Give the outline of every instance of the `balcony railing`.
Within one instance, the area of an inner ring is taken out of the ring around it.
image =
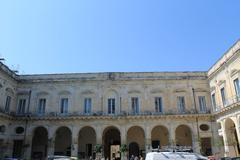
[[[235,96],[225,100],[225,103],[218,104],[213,108],[213,112],[215,113],[219,112],[224,109],[226,109],[230,107],[235,104],[240,103],[240,96],[239,95],[235,95]]]
[[[174,115],[185,115],[204,114],[208,114],[210,113],[210,109],[203,111],[200,112],[193,109],[185,109],[185,110],[181,112],[169,109],[162,112],[149,111],[135,112],[122,111],[118,113],[113,114],[109,114],[102,111],[98,111],[89,113],[80,112],[74,111],[76,112],[63,113],[55,112],[37,113],[33,113],[29,112],[25,113],[7,112],[5,112],[2,110],[0,110],[3,113],[10,116],[19,117],[33,117],[37,118],[56,117],[86,117],[95,116],[112,117],[116,117],[135,116],[155,116]]]

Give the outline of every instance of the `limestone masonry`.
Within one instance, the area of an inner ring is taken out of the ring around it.
[[[229,156],[239,156],[240,150],[240,41],[238,41],[206,72],[128,72],[90,73],[56,74],[18,75],[0,61],[0,157],[20,157],[28,159],[43,159],[49,155],[63,155],[74,156],[84,159],[94,158],[99,154],[108,159],[118,159],[123,156],[122,149],[126,147],[125,156],[138,155],[143,156],[153,148],[165,148],[174,147],[191,149],[204,155]]]

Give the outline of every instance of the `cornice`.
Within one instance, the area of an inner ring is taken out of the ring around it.
[[[229,115],[231,113],[235,113],[236,111],[240,111],[239,109],[240,107],[240,102],[236,102],[238,103],[234,103],[227,107],[222,108],[218,111],[212,114],[217,118],[219,118],[223,116]]]
[[[16,81],[18,81],[19,77],[19,75],[18,75],[7,66],[0,61],[0,70],[11,78]]]
[[[240,40],[237,41],[237,42],[224,53],[221,58],[217,60],[215,64],[209,69],[207,73],[208,75],[208,79],[211,80],[216,74],[225,69],[225,65],[226,66],[230,63],[240,55]]]
[[[18,117],[14,118],[14,120],[21,121],[26,121],[24,120],[33,121],[64,121],[81,120],[85,121],[96,120],[112,120],[110,121],[119,120],[158,120],[169,119],[174,121],[174,119],[178,120],[183,119],[188,119],[190,120],[198,118],[201,119],[211,119],[214,117],[210,114],[185,114],[181,115],[148,115],[130,116],[65,116],[47,117],[48,116],[40,117]]]

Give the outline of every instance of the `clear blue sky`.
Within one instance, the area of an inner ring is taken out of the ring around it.
[[[36,1],[28,0],[0,0],[0,55],[6,59],[5,63],[11,68],[16,69],[25,74],[40,73],[60,73],[83,72],[142,71],[205,71],[209,69],[223,53],[237,41],[240,37],[240,0],[128,0],[40,0]]]

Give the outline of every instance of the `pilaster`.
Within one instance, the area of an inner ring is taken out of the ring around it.
[[[71,153],[72,158],[73,157],[77,157],[78,155],[78,128],[77,127],[73,127],[72,130],[72,138]]]

